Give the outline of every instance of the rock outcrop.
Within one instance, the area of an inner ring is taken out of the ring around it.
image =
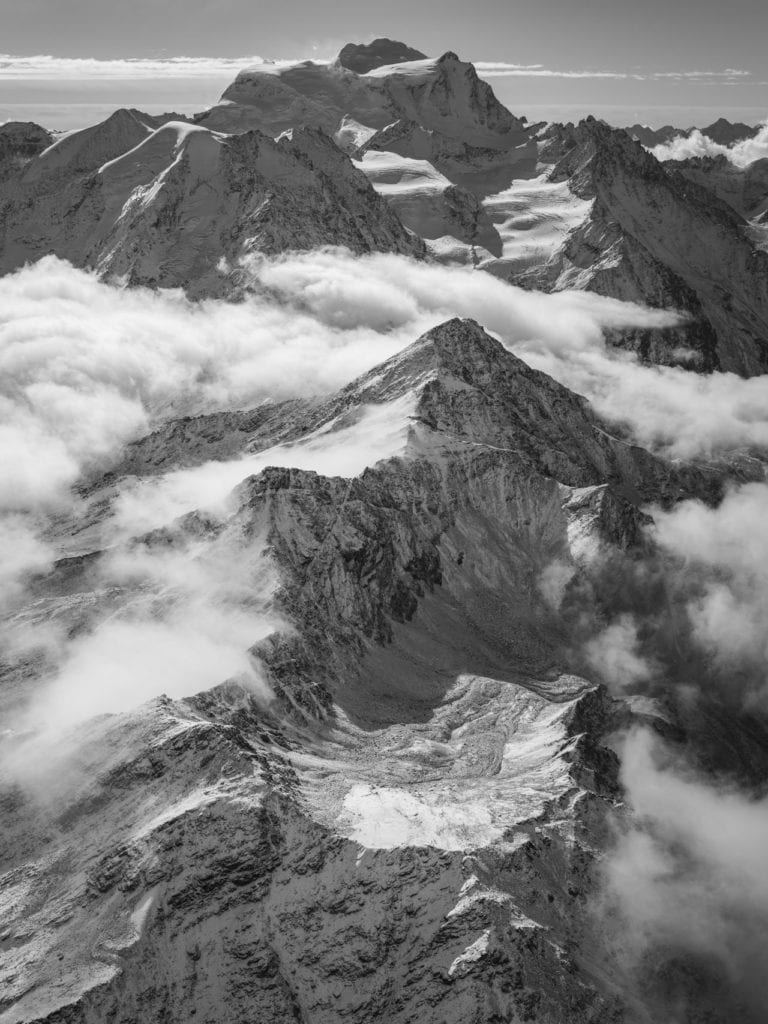
[[[378,38],[367,44],[360,44],[348,43],[341,50],[336,59],[338,64],[358,74],[365,74],[380,67],[414,61],[427,60],[427,55],[403,43],[385,38]]]

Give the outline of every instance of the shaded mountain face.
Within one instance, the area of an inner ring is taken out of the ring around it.
[[[656,146],[669,143],[673,138],[686,135],[686,130],[676,128],[670,125],[665,125],[658,129],[653,129],[646,125],[636,124],[625,128],[626,132],[634,139],[638,141],[645,147],[650,149]]]
[[[568,617],[542,581],[551,565],[561,566],[572,586],[600,586],[602,553],[629,560],[647,545],[644,517],[631,495],[712,497],[712,476],[664,461],[614,438],[582,399],[508,352],[472,321],[449,320],[397,355],[322,402],[287,403],[240,425],[240,449],[347,448],[371,421],[392,441],[378,462],[338,477],[273,465],[239,483],[224,513],[194,512],[123,545],[142,557],[205,559],[207,551],[230,552],[243,565],[256,553],[272,583],[271,614],[277,626],[250,649],[260,688],[235,678],[187,700],[157,699],[132,712],[87,720],[61,736],[40,772],[27,773],[37,750],[34,733],[10,738],[5,766],[2,894],[5,902],[0,1019],[8,1021],[246,1020],[255,1008],[263,1021],[465,1021],[470,1015],[555,1022],[649,1021],[624,966],[610,954],[615,935],[590,909],[601,885],[599,854],[622,807],[617,758],[608,741],[615,729],[650,720],[695,750],[710,748],[712,721],[683,729],[676,704],[618,700],[576,672],[572,643],[584,620]],[[37,581],[33,615],[55,615],[75,635],[89,632],[100,615],[130,615],[143,591],[134,581],[98,605],[89,598],[109,588],[109,495],[122,473],[156,473],[154,443],[135,445],[130,464],[88,487],[88,513],[102,521],[104,550],[86,546]],[[707,966],[689,954],[645,979],[694,1007],[726,1022],[728,987],[701,992],[698,979]],[[723,753],[729,769],[759,775],[759,733]],[[165,435],[176,466],[200,445],[190,429]],[[212,444],[234,426],[221,416],[195,428]],[[720,707],[717,728],[731,721]]]
[[[701,134],[718,144],[728,146],[741,141],[755,137],[759,130],[759,126],[750,126],[740,122],[731,123],[726,118],[719,118],[710,125],[700,128]],[[670,125],[666,125],[658,129],[653,129],[645,125],[635,124],[625,129],[630,136],[638,141],[644,146],[650,149],[662,144],[668,144],[675,138],[689,136],[695,129],[691,128],[685,129],[676,128]]]
[[[730,146],[738,142],[755,137],[759,130],[759,126],[752,126],[739,122],[732,123],[724,118],[720,118],[706,127],[701,129],[701,133],[720,145]]]
[[[675,162],[674,167],[687,178],[712,192],[754,227],[764,220],[768,206],[768,158],[758,159],[744,167],[735,166],[724,154],[713,157],[697,157]]]
[[[384,38],[378,38],[367,44],[359,44],[349,43],[344,46],[336,58],[337,62],[344,67],[358,74],[365,74],[380,67],[414,61],[427,60],[427,55],[403,43]]]
[[[0,126],[0,173],[4,174],[9,173],[39,154],[53,142],[53,137],[44,129],[32,122],[17,122],[9,121]]]

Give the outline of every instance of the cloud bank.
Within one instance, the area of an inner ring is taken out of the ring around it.
[[[484,78],[503,77],[540,77],[570,79],[611,79],[645,81],[684,80],[699,82],[724,82],[729,85],[749,77],[753,74],[748,70],[729,68],[722,70],[686,70],[657,72],[653,71],[582,70],[550,69],[541,64],[522,65],[513,63],[477,61],[474,65],[479,75]]]
[[[28,55],[0,54],[0,80],[126,80],[182,78],[186,79],[234,77],[243,69],[258,65],[278,68],[297,62],[289,59],[270,60],[254,55],[229,58],[223,57],[188,57],[183,55],[154,57],[131,57],[111,59],[61,57],[48,54]],[[539,63],[521,64],[503,61],[481,61],[473,62],[480,77],[544,77],[570,79],[616,79],[649,80],[736,81],[752,76],[749,70],[729,68],[720,70],[624,71],[609,69],[550,69]]]
[[[743,675],[754,680],[747,702],[768,707],[768,542],[765,525],[768,520],[768,484],[752,483],[731,490],[717,508],[710,508],[697,501],[683,502],[668,511],[654,510],[654,534],[662,547],[697,571],[698,584],[685,605],[695,640],[723,676],[734,680]]]
[[[665,1010],[679,998],[674,1021],[694,1020],[697,1010],[714,1013],[717,1020],[738,1008],[739,1020],[761,1021],[768,996],[768,982],[764,968],[764,937],[768,923],[768,880],[764,869],[768,852],[768,803],[703,780],[673,761],[648,730],[640,730],[629,737],[623,749],[622,781],[635,819],[623,829],[616,848],[604,865],[608,911],[604,925],[612,931],[619,961],[636,976],[643,1001],[653,1001],[654,961],[663,959],[668,991],[664,992]],[[732,1004],[717,1007],[708,1000],[707,982],[722,973],[729,987],[714,986],[714,996],[727,992]],[[697,988],[690,981],[698,976],[701,983],[700,1006],[685,1005]],[[679,994],[674,991],[677,978],[683,981]]]
[[[50,55],[22,55],[0,54],[0,80],[106,80],[115,79],[120,80],[170,78],[214,78],[234,76],[241,70],[252,65],[265,63],[264,58],[255,55],[231,58],[174,56],[146,58],[142,57],[111,59],[61,57]],[[291,63],[288,61],[268,62],[277,65]]]
[[[62,556],[129,543],[131,538],[196,508],[218,503],[213,513],[227,517],[226,495],[237,483],[269,462],[354,474],[386,453],[396,441],[405,413],[391,409],[355,426],[355,446],[330,444],[322,437],[281,449],[120,483],[111,500],[112,513],[72,539],[70,529],[82,511],[78,485],[114,465],[127,444],[172,417],[256,406],[263,402],[330,392],[397,352],[438,323],[455,315],[476,318],[524,359],[590,399],[597,410],[633,439],[676,457],[703,456],[740,447],[768,446],[768,381],[715,374],[706,378],[680,369],[639,366],[629,354],[605,349],[604,328],[673,325],[678,316],[579,292],[548,295],[522,291],[481,272],[416,263],[398,256],[354,257],[340,250],[252,259],[244,269],[252,289],[243,302],[188,302],[181,293],[127,289],[48,257],[0,281],[0,397],[3,437],[0,482],[0,540],[6,603],[18,604],[26,580]],[[122,645],[129,627],[147,629],[147,644],[163,651],[163,631],[179,624],[171,611],[157,630],[127,589],[133,612],[123,611],[96,636],[57,653],[54,676],[73,685],[76,675],[95,676],[89,668],[110,645]],[[610,623],[593,652],[593,664],[641,681],[645,663],[628,622]],[[185,615],[201,638],[219,631],[216,617],[208,629],[198,617],[202,584],[186,600]],[[175,673],[165,670],[167,690],[200,689],[202,676]],[[232,670],[247,645],[239,632],[215,679]],[[100,699],[99,708],[124,706],[123,683],[115,680],[113,705]],[[158,677],[136,697],[164,686]],[[105,577],[98,585],[120,589],[123,584]],[[202,651],[199,664],[212,664]],[[254,640],[262,627],[250,627]]]
[[[764,124],[755,137],[734,143],[731,147],[716,143],[698,129],[694,129],[688,136],[677,136],[668,143],[654,147],[651,151],[659,161],[680,161],[692,158],[724,156],[737,168],[743,169],[758,160],[768,158],[768,124]]]

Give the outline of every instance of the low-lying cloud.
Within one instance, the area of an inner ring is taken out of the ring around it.
[[[25,621],[20,633],[29,648],[44,646],[49,668],[17,728],[58,731],[90,716],[128,709],[160,694],[175,698],[193,694],[231,678],[263,700],[272,697],[259,664],[248,649],[272,632],[286,627],[271,606],[278,578],[258,538],[245,538],[234,524],[198,537],[177,527],[170,536],[121,545],[102,555],[87,571],[87,591],[97,596],[94,604],[85,611],[69,606],[65,596],[54,600],[59,606],[59,623]]]
[[[169,418],[236,408],[332,391],[397,352],[442,320],[455,315],[475,318],[524,359],[590,399],[597,411],[638,442],[677,457],[703,456],[737,447],[768,446],[768,383],[763,379],[744,380],[728,374],[701,376],[678,369],[640,366],[630,354],[605,349],[604,328],[672,326],[679,316],[580,292],[547,295],[520,290],[481,272],[425,264],[386,254],[359,258],[341,250],[252,259],[245,268],[252,290],[241,303],[189,302],[180,292],[127,289],[50,257],[0,280],[0,396],[3,438],[0,483],[0,551],[7,600],[18,600],[29,574],[42,571],[68,550],[69,527],[82,499],[73,487],[115,464],[127,444]],[[113,515],[79,540],[77,551],[116,546],[193,508],[220,500],[242,479],[270,462],[351,475],[387,453],[407,416],[389,409],[381,423],[362,419],[355,429],[356,445],[343,450],[321,437],[280,449],[178,471],[147,481],[121,481],[112,497]],[[63,679],[75,679],[65,666],[88,664],[97,649],[80,641],[58,662]],[[118,616],[113,642],[120,643],[128,621]],[[196,675],[187,692],[201,686]],[[146,624],[158,646],[158,631]]]
[[[764,968],[764,937],[768,923],[768,880],[764,869],[768,853],[768,803],[697,778],[690,770],[675,764],[648,730],[640,730],[628,737],[622,752],[622,778],[633,821],[623,828],[617,845],[604,864],[607,902],[612,906],[605,926],[614,929],[617,958],[636,976],[644,999],[653,1001],[647,982],[654,976],[654,957],[664,957],[669,991],[662,991],[666,1007],[679,1003],[671,1020],[691,1020],[690,998],[722,1020],[718,1012],[738,1009],[739,1020],[762,1021],[768,994],[768,983]],[[719,969],[727,983],[715,987],[734,1001],[730,1006],[708,1006],[706,989],[696,996],[695,972],[708,979]],[[683,984],[675,991],[675,965]]]
[[[236,75],[239,71],[250,66],[264,63],[264,59],[258,56],[228,57],[189,57],[185,56],[120,58],[104,59],[92,57],[79,58],[48,55],[22,55],[0,54],[0,79],[23,80],[125,80],[169,78],[216,78]],[[269,62],[278,66],[289,61]]]
[[[551,69],[539,64],[525,65],[503,62],[489,62],[479,61],[474,64],[479,75],[484,78],[505,77],[540,77],[570,79],[620,79],[642,81],[685,80],[697,82],[734,82],[750,77],[752,73],[748,70],[731,68],[720,70],[676,70],[663,72],[645,71],[593,70]]]
[[[717,508],[710,508],[698,501],[684,502],[667,511],[654,510],[654,532],[658,543],[677,559],[696,571],[697,584],[686,605],[695,641],[712,659],[724,678],[752,678],[748,701],[768,705],[768,541],[765,525],[768,520],[768,484],[752,483],[731,490]]]
[[[717,143],[697,129],[693,129],[688,135],[677,136],[667,143],[654,147],[651,151],[659,161],[683,161],[691,158],[725,156],[735,167],[743,169],[758,160],[768,158],[768,124],[764,124],[753,138],[745,139],[728,146]]]

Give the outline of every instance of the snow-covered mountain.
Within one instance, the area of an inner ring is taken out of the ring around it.
[[[256,127],[277,134],[301,123],[323,128],[329,134],[350,134],[344,118],[355,120],[363,137],[398,120],[413,122],[426,130],[473,145],[507,146],[509,134],[524,131],[524,120],[514,117],[496,98],[491,88],[478,77],[473,66],[449,52],[434,60],[428,58],[378,66],[360,74],[346,66],[340,57],[330,63],[262,64],[242,71],[222,96],[220,103],[198,117],[202,124],[217,131],[234,132]]]
[[[212,293],[233,287],[221,262],[236,272],[238,261],[251,253],[340,244],[356,252],[391,251],[420,256],[424,244],[408,234],[366,180],[324,133],[311,129],[295,129],[276,141],[255,130],[231,138],[185,122],[169,121],[157,127],[137,112],[119,111],[101,125],[69,135],[52,144],[4,184],[2,268],[6,273],[28,260],[52,251],[79,266],[93,267],[103,274],[124,276],[130,283],[187,287],[193,293]]]
[[[242,71],[215,106],[191,118],[121,109],[97,126],[57,136],[34,124],[0,125],[0,631],[0,808],[0,1024],[189,1024],[536,1022],[540,1024],[762,1024],[767,995],[761,961],[768,915],[764,879],[768,722],[765,710],[766,516],[768,308],[765,160],[737,167],[727,155],[662,162],[647,149],[671,138],[615,129],[590,117],[578,125],[533,124],[504,108],[470,63],[383,39],[345,46],[333,62],[266,63]],[[711,140],[725,146],[744,138],[743,126],[715,123]]]

